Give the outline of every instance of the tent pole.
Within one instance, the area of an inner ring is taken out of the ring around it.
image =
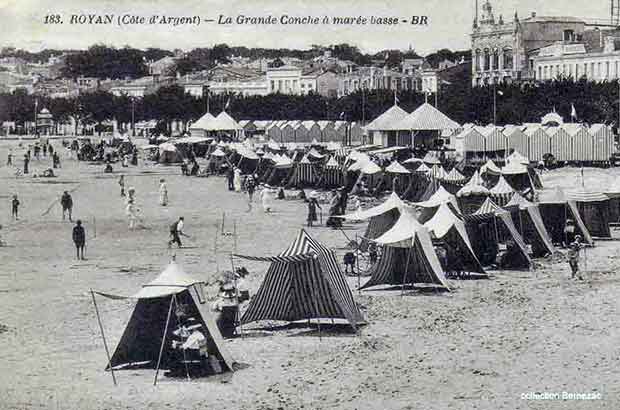
[[[103,327],[95,297],[94,293],[91,288],[90,291],[95,309],[99,325],[104,346],[108,360],[108,366],[110,370],[115,387],[117,384],[113,369],[111,363],[111,359],[109,351],[105,337]]]
[[[412,239],[412,242],[411,247],[407,252],[407,257],[405,266],[405,270],[403,274],[403,279],[401,287],[401,296],[405,295],[404,294],[405,280],[406,282],[407,277],[409,261],[410,255],[414,245],[414,239]]]
[[[497,223],[497,218],[494,214],[493,218],[495,230],[496,241],[498,245],[500,243],[499,238]]]
[[[159,353],[154,380],[154,386],[156,385],[162,356],[166,338],[167,333],[170,319],[174,302],[174,295],[172,295],[168,312],[166,322]]]
[[[232,252],[230,255],[231,266],[233,274],[235,291],[235,295],[237,300],[237,311],[235,316],[235,322],[238,323],[240,322],[239,311],[239,291],[237,285],[237,278],[236,271],[234,263],[234,257]],[[236,234],[236,220],[235,222],[235,236]],[[235,241],[235,252],[236,250],[236,239]],[[243,335],[242,330],[240,332],[242,336]]]
[[[357,275],[358,295],[361,295],[360,284],[361,280],[360,276],[359,259],[359,253],[360,249],[359,248],[358,235],[356,232],[356,246],[357,250],[356,259]]]

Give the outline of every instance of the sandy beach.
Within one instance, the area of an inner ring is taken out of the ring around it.
[[[620,409],[620,330],[617,325],[620,314],[620,249],[617,240],[599,241],[587,252],[586,281],[570,281],[568,264],[561,258],[538,260],[532,271],[493,271],[490,280],[451,280],[453,293],[411,293],[398,290],[353,291],[368,323],[355,334],[290,328],[266,330],[244,325],[242,337],[224,342],[242,368],[233,374],[189,381],[162,377],[154,388],[152,370],[118,370],[116,387],[105,370],[106,358],[89,289],[129,295],[160,273],[174,255],[187,272],[212,284],[220,272],[231,269],[230,252],[252,255],[272,255],[284,250],[305,223],[306,205],[297,200],[276,201],[274,214],[264,214],[256,197],[253,211],[247,212],[247,196],[228,191],[223,177],[198,178],[181,176],[179,167],[152,165],[124,168],[115,163],[114,174],[103,174],[103,166],[71,160],[63,150],[57,178],[15,177],[14,168],[4,166],[9,146],[18,160],[24,156],[16,141],[0,142],[0,222],[7,247],[0,247],[0,409],[390,409]],[[110,349],[114,349],[131,314],[133,302],[102,299],[98,301]],[[64,189],[73,192],[74,218],[83,220],[87,234],[86,261],[76,261],[71,236],[72,223],[63,220],[58,200]],[[117,179],[124,172],[127,186],[134,186],[144,228],[129,232]],[[542,174],[544,186],[572,188],[581,181],[579,168],[565,168]],[[307,232],[335,250],[341,262],[347,239],[341,232],[316,226]],[[585,185],[602,190],[620,176],[620,169],[585,169]],[[531,392],[600,393],[600,400],[528,400],[523,396]],[[186,248],[169,250],[167,245],[169,225],[180,216],[185,216]],[[248,268],[250,289],[255,294],[269,265],[262,262],[234,262]],[[170,206],[162,207],[157,204],[159,178],[167,180]],[[10,197],[16,193],[21,200],[20,221],[10,221]],[[34,173],[52,167],[50,158],[30,162]],[[346,225],[345,234],[352,238],[363,231],[365,224]],[[236,231],[237,237],[218,235],[225,211],[225,232]],[[216,297],[217,287],[206,287],[211,300]],[[357,278],[348,278],[352,290],[357,287]]]

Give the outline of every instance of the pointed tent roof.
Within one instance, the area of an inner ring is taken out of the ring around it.
[[[407,164],[412,163],[419,163],[423,162],[422,159],[414,157],[412,157],[404,161],[402,162]]]
[[[511,161],[513,162],[508,162],[505,166],[501,168],[501,173],[506,175],[510,175],[527,174],[528,172],[527,166],[523,164],[518,161]]]
[[[495,175],[501,174],[501,170],[495,163],[495,162],[490,159],[488,159],[486,163],[480,168],[480,173],[482,174],[486,173],[497,174]]]
[[[198,120],[191,124],[190,129],[198,129],[209,130],[210,124],[216,119],[213,115],[208,112],[198,119]]]
[[[302,159],[298,162],[301,164],[311,164],[311,162],[308,157],[307,154],[302,157]]]
[[[440,165],[441,163],[441,161],[435,156],[428,152],[423,159],[423,162],[427,164],[434,165]]]
[[[462,183],[466,181],[467,179],[464,175],[459,172],[455,166],[443,179],[448,182],[455,183]]]
[[[483,185],[483,181],[477,169],[474,174],[470,180],[456,193],[457,197],[467,196],[472,195],[489,195],[489,190]]]
[[[406,169],[406,168],[396,161],[394,161],[384,170],[389,173],[404,174],[410,174],[410,171]]]
[[[268,148],[275,151],[279,151],[281,149],[280,145],[275,141],[276,140],[270,139],[267,144]]]
[[[430,175],[435,178],[440,180],[444,179],[447,174],[441,164],[434,164],[430,171]]]
[[[338,162],[336,161],[335,157],[331,156],[325,165],[326,168],[340,168],[340,166]]]
[[[449,192],[442,186],[440,185],[438,189],[432,194],[428,200],[412,204],[415,206],[427,208],[432,208],[440,206],[441,204],[448,203],[452,204],[458,210],[458,203],[455,196]]]
[[[396,125],[396,129],[403,130],[433,130],[456,129],[461,128],[458,124],[436,108],[428,103],[424,103],[410,114],[403,119]]]
[[[325,157],[325,155],[319,153],[315,148],[311,148],[308,153],[308,155],[312,156],[318,159],[321,159]]]
[[[529,201],[519,194],[520,193],[515,192],[512,196],[510,200],[504,207],[505,208],[513,207],[514,206],[518,206],[520,210],[526,207],[534,205],[533,203]]]
[[[506,195],[511,194],[515,191],[514,190],[508,183],[502,175],[500,175],[499,179],[496,185],[489,190],[490,193],[494,195]]]
[[[393,105],[392,107],[387,110],[382,114],[376,118],[370,123],[364,127],[368,131],[378,131],[401,130],[406,130],[406,128],[398,128],[396,125],[409,114],[397,105]]]
[[[222,111],[215,119],[215,120],[210,123],[210,128],[205,128],[208,130],[212,130],[216,131],[221,130],[241,130],[242,128],[231,116],[226,113],[226,111]]]
[[[491,214],[498,215],[496,214],[507,212],[504,210],[491,199],[492,198],[487,197],[485,201],[477,211],[472,214],[475,215],[479,215],[479,216]]]
[[[378,173],[382,171],[381,167],[372,161],[368,161],[361,169],[361,173],[369,175]]]
[[[166,296],[179,293],[200,282],[193,278],[184,271],[180,265],[173,261],[157,276],[157,277],[150,282],[144,285],[141,290],[132,296],[132,298],[141,299],[154,298]]]
[[[211,156],[222,157],[227,155],[219,148],[219,147],[210,154]]]
[[[416,168],[414,172],[425,173],[430,173],[431,169],[424,163],[421,164],[421,165]]]
[[[376,243],[390,247],[405,248],[415,248],[417,242],[420,246],[420,254],[425,258],[428,265],[428,272],[432,277],[432,282],[439,284],[449,290],[449,287],[440,263],[433,247],[431,238],[428,229],[417,220],[411,211],[402,212],[397,222],[389,230],[375,240]],[[363,287],[374,286],[373,277]]]
[[[372,217],[381,215],[390,211],[394,209],[398,209],[402,214],[402,210],[408,208],[408,207],[399,197],[395,192],[392,192],[385,202],[381,204],[363,211],[357,212],[351,214],[343,215],[342,218],[349,220],[366,220],[372,218]]]
[[[512,162],[513,162],[524,165],[529,165],[529,159],[521,154],[517,151],[516,150],[506,158],[506,163],[508,164]]]

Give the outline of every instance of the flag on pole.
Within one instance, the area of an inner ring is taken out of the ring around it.
[[[399,100],[397,96],[396,89],[394,92],[394,103],[396,106],[399,102]]]
[[[577,113],[575,108],[573,104],[571,102],[571,118],[576,119],[577,117]]]
[[[498,95],[502,96],[505,94],[500,90],[498,90],[497,93]]]
[[[344,118],[345,112],[341,112],[339,118],[342,119]]]
[[[225,109],[225,110],[229,108],[230,104],[230,97],[227,101],[227,102],[224,109]]]

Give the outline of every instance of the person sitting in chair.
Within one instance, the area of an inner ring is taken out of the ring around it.
[[[212,308],[215,312],[218,312],[216,319],[216,323],[221,333],[224,338],[230,338],[234,337],[238,318],[239,304],[236,294],[236,290],[232,284],[228,283],[221,286],[219,298],[213,303]]]

